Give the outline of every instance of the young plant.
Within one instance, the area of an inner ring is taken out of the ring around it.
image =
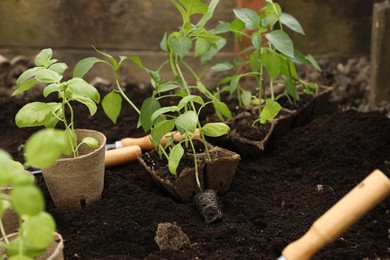
[[[122,108],[122,104],[123,98],[139,115],[140,112],[136,105],[132,102],[124,92],[120,84],[119,77],[119,71],[125,61],[130,60],[137,64],[137,65],[141,63],[140,59],[136,56],[132,57],[120,56],[118,61],[113,57],[109,54],[94,48],[103,58],[102,59],[95,57],[89,57],[79,61],[76,65],[73,76],[81,78],[97,63],[103,63],[110,67],[114,74],[115,79],[116,89],[113,90],[104,97],[102,101],[102,106],[105,113],[114,124],[115,124]]]
[[[44,196],[31,177],[25,173],[23,165],[18,162],[12,160],[11,156],[5,151],[0,149],[0,230],[1,236],[0,249],[4,252],[0,254],[0,259],[33,259],[43,253],[53,241],[56,227],[55,221],[51,215],[45,211],[45,205]],[[65,136],[62,131],[51,129],[46,129],[38,132],[28,139],[25,148],[25,152],[31,156],[36,150],[48,145],[56,145],[57,142],[66,142]],[[1,218],[7,209],[13,210],[17,213],[20,224],[18,234],[13,240],[9,238],[5,231],[3,223]],[[49,166],[56,161],[61,154],[54,155],[48,152],[40,159],[42,166]],[[41,143],[40,135],[49,137],[45,143]],[[32,162],[27,155],[26,159],[28,163],[35,163],[34,156]]]
[[[20,94],[41,83],[46,85],[43,91],[44,98],[53,93],[57,93],[60,102],[34,102],[27,104],[20,109],[15,118],[16,123],[18,127],[36,127],[43,126],[47,128],[55,128],[59,121],[63,124],[66,138],[66,144],[61,148],[61,153],[68,155],[78,156],[78,148],[83,142],[92,148],[98,148],[98,142],[96,139],[89,137],[84,138],[81,143],[77,144],[77,137],[75,132],[74,119],[75,112],[72,107],[71,102],[77,101],[87,106],[91,116],[95,114],[97,110],[97,105],[100,101],[100,96],[96,88],[89,84],[83,78],[75,77],[63,82],[63,76],[64,72],[68,67],[65,63],[57,62],[57,59],[52,59],[53,53],[51,49],[44,49],[36,56],[34,61],[36,66],[29,69],[20,75],[16,82],[18,87],[12,95]],[[77,74],[76,70],[73,74]]]
[[[245,106],[253,104],[259,106],[259,115],[257,120],[263,124],[272,119],[278,114],[281,108],[277,101],[279,97],[275,96],[274,84],[281,82],[284,84],[288,99],[292,102],[297,102],[299,98],[297,83],[303,84],[305,93],[314,94],[318,86],[313,83],[308,83],[300,79],[294,63],[311,63],[316,69],[320,70],[319,65],[311,55],[304,56],[301,52],[294,48],[293,42],[284,29],[284,25],[296,33],[304,34],[302,27],[292,15],[282,12],[280,5],[271,0],[267,0],[265,6],[258,13],[250,9],[244,8],[233,9],[236,19],[230,23],[221,22],[217,28],[216,33],[233,32],[237,39],[241,49],[244,59],[238,62],[227,64],[227,63],[214,66],[216,70],[221,71],[225,69],[235,69],[235,75],[223,80],[223,82],[230,82],[228,90],[230,94],[236,93],[240,104]],[[254,78],[257,84],[257,93],[253,93],[245,89],[240,86],[240,79],[244,77],[250,77]],[[266,73],[269,79],[269,96],[266,96],[266,87],[264,83]],[[243,46],[243,39],[248,38],[252,45],[248,47]],[[249,65],[251,71],[245,71]]]
[[[165,156],[168,161],[168,166],[170,173],[175,174],[178,166],[184,154],[183,145],[190,149],[194,159],[196,178],[199,187],[197,152],[192,137],[196,131],[200,131],[200,135],[208,160],[210,156],[205,136],[215,137],[227,134],[230,129],[225,123],[218,122],[202,125],[199,119],[200,111],[207,105],[212,105],[219,116],[224,117],[230,117],[230,111],[226,105],[217,98],[205,87],[200,78],[184,59],[194,46],[194,57],[201,57],[202,61],[209,61],[217,51],[223,47],[225,40],[205,28],[206,23],[210,20],[219,1],[212,0],[208,6],[199,0],[171,0],[173,4],[181,14],[183,22],[178,31],[173,32],[169,35],[165,34],[161,43],[161,47],[167,54],[167,59],[156,72],[145,68],[146,72],[150,75],[152,85],[154,89],[152,96],[144,101],[140,111],[140,123],[145,131],[151,131],[151,141],[156,147],[161,157]],[[164,146],[160,145],[160,140],[172,132],[178,132],[184,136],[182,141],[174,144],[173,135],[170,141]],[[160,70],[167,64],[174,75],[171,81],[164,81],[160,76]],[[196,86],[190,86],[182,71],[184,67],[194,78],[196,82]],[[163,107],[160,101],[165,98],[177,99],[177,104]],[[201,96],[191,93],[195,89],[206,96],[210,100],[206,102]],[[195,15],[201,16],[196,24],[191,24],[191,18]],[[138,64],[144,68],[143,64]]]

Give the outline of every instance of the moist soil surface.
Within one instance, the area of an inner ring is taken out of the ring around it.
[[[37,181],[45,196],[48,210],[55,218],[58,230],[65,239],[65,259],[276,259],[286,245],[302,236],[315,220],[375,169],[380,169],[389,176],[390,166],[390,119],[378,112],[341,111],[333,107],[315,116],[313,120],[304,126],[292,130],[278,139],[271,140],[267,151],[256,158],[242,158],[230,190],[225,194],[219,196],[223,217],[221,221],[208,225],[204,224],[193,203],[182,204],[175,201],[166,192],[156,185],[147,172],[137,161],[106,170],[104,190],[100,201],[76,213],[64,213],[57,210],[51,200],[42,176],[37,176]],[[313,259],[390,259],[390,200],[388,199],[378,205],[338,239],[318,252]],[[142,130],[136,128],[137,116],[126,103],[123,110],[116,125],[112,124],[100,110],[94,117],[90,117],[86,108],[76,105],[76,127],[95,129],[106,134],[109,143],[124,137],[143,136]],[[14,116],[22,104],[14,99],[0,107],[0,147],[10,152],[15,159],[22,161],[22,144],[37,128],[19,129],[15,126]],[[176,222],[189,237],[191,245],[176,251],[160,251],[154,240],[158,223]],[[128,95],[140,105],[139,97],[146,95],[143,89],[133,88],[127,89]]]

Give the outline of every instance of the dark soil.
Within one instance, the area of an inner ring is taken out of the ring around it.
[[[137,162],[106,170],[103,196],[99,202],[79,212],[64,214],[56,210],[47,192],[43,178],[38,176],[38,182],[45,194],[48,210],[55,216],[59,232],[64,236],[66,259],[276,259],[286,245],[303,235],[314,221],[377,167],[389,175],[390,165],[390,119],[377,112],[364,113],[353,111],[332,110],[317,117],[305,126],[293,129],[279,139],[271,141],[268,151],[256,159],[242,159],[229,192],[219,197],[224,219],[211,225],[204,224],[194,205],[177,203],[155,184],[144,168]],[[390,200],[386,199],[336,241],[319,252],[314,259],[390,259],[389,243],[390,213]],[[84,107],[78,107],[76,127],[96,129],[106,134],[109,143],[126,136],[142,136],[142,130],[136,128],[137,116],[125,103],[118,125],[114,125],[100,112],[91,119]],[[14,116],[21,105],[13,101],[0,107],[0,147],[7,150],[18,160],[23,160],[21,146],[29,135],[38,129],[18,129],[14,123]],[[160,251],[154,239],[158,224],[163,222],[176,222],[190,238],[192,245],[177,252]],[[146,93],[136,88],[127,90],[131,98],[141,97]]]

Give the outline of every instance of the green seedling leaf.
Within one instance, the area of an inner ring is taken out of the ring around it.
[[[85,75],[94,65],[95,64],[99,62],[106,62],[103,60],[99,59],[95,57],[89,57],[79,61],[75,66],[73,72],[73,77],[76,78],[83,78]]]
[[[160,85],[157,88],[157,93],[162,93],[166,92],[179,88],[179,87],[180,86],[175,83],[164,83]]]
[[[237,18],[238,19],[235,19],[229,24],[230,30],[231,31],[237,35],[235,36],[238,36],[240,40],[241,38],[241,31],[245,29],[245,23],[241,20]]]
[[[315,59],[311,54],[309,54],[305,56],[305,58],[316,70],[321,72],[322,70],[320,66]]]
[[[16,82],[17,86],[20,87],[20,85],[24,83],[24,82],[32,77],[34,77],[38,71],[42,69],[41,67],[33,67],[35,68],[31,68],[23,72],[18,78]],[[19,93],[23,92],[22,90],[21,92],[17,92]],[[15,95],[14,93],[13,95]]]
[[[164,35],[160,43],[160,46],[163,51],[168,52],[167,36],[167,33],[164,33]]]
[[[260,55],[258,51],[254,51],[250,56],[249,59],[249,63],[252,70],[253,71],[259,71],[261,64]]]
[[[271,99],[266,99],[265,105],[260,114],[260,120],[261,124],[265,124],[266,122],[271,120],[275,118],[278,114],[281,109],[281,107],[279,103]]]
[[[54,71],[60,75],[63,75],[64,73],[64,71],[69,67],[64,63],[54,63],[56,64],[52,64],[49,68],[49,69]]]
[[[211,32],[215,34],[221,34],[226,33],[230,31],[231,31],[230,24],[231,23],[220,21],[219,22],[215,29],[212,29]]]
[[[19,94],[28,90],[40,83],[38,81],[34,79],[30,79],[30,80],[25,81],[20,85],[18,87],[13,93],[12,96]]]
[[[265,21],[270,27],[271,28],[279,21],[281,13],[281,9],[279,5],[279,4],[269,1],[266,5],[264,9],[263,9],[265,13]]]
[[[282,62],[281,70],[281,74],[293,80],[297,80],[299,79],[299,75],[298,74],[295,66],[293,62],[287,57],[288,58],[284,58],[284,62]]]
[[[258,34],[254,33],[253,33],[251,37],[252,43],[253,45],[257,50],[261,48],[261,46],[262,36]]]
[[[227,42],[226,39],[223,38],[219,40],[215,43],[215,46],[213,46],[206,52],[201,56],[201,64],[204,64],[210,61],[215,55],[217,53],[225,46]]]
[[[212,103],[214,108],[216,112],[219,116],[221,119],[220,115],[225,118],[231,118],[232,116],[231,112],[229,108],[225,103],[220,101],[217,101]]]
[[[229,93],[232,94],[236,91],[239,85],[239,80],[240,82],[241,75],[235,75],[233,76],[232,77],[230,83],[229,89]]]
[[[241,96],[241,100],[244,106],[249,106],[251,103],[252,97],[252,93],[250,91],[242,89],[241,92],[242,90]]]
[[[177,169],[182,157],[183,157],[184,153],[184,150],[180,144],[177,144],[171,149],[168,160],[168,167],[171,174],[176,175],[177,175]]]
[[[293,58],[294,56],[294,48],[293,43],[289,36],[284,32],[280,30],[275,30],[271,32],[266,34],[265,36],[272,45],[279,51],[289,57]]]
[[[300,64],[304,64],[308,62],[303,54],[297,49],[295,49],[294,52],[294,58],[291,58],[291,60],[293,63]]]
[[[189,51],[190,51],[192,44],[192,42],[190,38],[185,36],[182,36],[178,38],[176,37],[169,37],[169,42],[172,49],[182,60]]]
[[[5,245],[6,250],[9,255],[8,260],[33,260],[35,256],[36,257],[42,254],[45,250],[43,249],[38,249],[33,247],[28,240],[24,239],[20,236],[17,236],[16,238],[12,240],[9,244]],[[20,246],[23,245],[22,247]]]
[[[272,80],[273,80],[280,75],[281,66],[284,61],[280,54],[276,53],[276,52],[269,49],[263,49],[261,54],[261,58],[263,65],[265,68],[271,79]]]
[[[118,118],[122,107],[122,96],[118,93],[114,91],[112,91],[106,95],[103,99],[102,102],[102,106],[105,113],[114,124],[116,124]]]
[[[53,83],[45,87],[45,90],[44,88],[43,93],[44,97],[46,97],[50,94],[54,92],[58,92],[64,89],[64,85],[59,83]]]
[[[299,93],[297,88],[293,80],[288,78],[285,81],[285,88],[287,92],[287,93],[291,98],[292,96],[293,101],[295,102],[299,100]]]
[[[179,4],[178,0],[171,0],[171,3],[177,8],[181,15],[183,20],[184,21],[188,20],[190,16],[180,3]]]
[[[208,8],[209,7],[200,0],[179,0],[179,2],[183,5],[186,10],[189,17],[193,15],[194,14],[203,14],[207,12]]]
[[[24,151],[26,162],[32,165],[43,169],[48,167],[55,163],[56,160],[60,157],[67,142],[65,132],[60,130],[50,129],[45,129],[37,132],[30,137],[27,141],[25,145]]]
[[[194,111],[186,111],[186,112],[178,116],[175,121],[175,125],[177,130],[182,134],[186,133],[187,132],[194,133],[196,130],[197,125],[198,121],[198,117],[196,112]]]
[[[63,154],[67,155],[71,155],[75,151],[73,150],[76,146],[77,148],[77,136],[74,130],[68,128],[64,130],[65,134],[66,138],[65,137],[66,142],[63,148]]]
[[[152,126],[153,122],[151,119],[152,114],[156,111],[161,108],[160,104],[157,99],[153,96],[144,100],[144,101],[141,107],[140,114],[140,122],[143,129],[146,132],[150,130]]]
[[[296,18],[289,14],[285,13],[281,13],[280,18],[281,23],[285,25],[292,30],[303,35],[305,35],[304,31],[301,25]]]
[[[212,137],[218,137],[229,133],[230,129],[229,126],[224,123],[206,123],[201,129],[202,133],[207,136]]]
[[[202,38],[197,38],[196,41],[195,45],[195,49],[194,56],[197,57],[204,54],[206,52],[210,49],[211,45],[208,41]]]
[[[245,23],[245,27],[250,30],[252,30],[260,26],[260,18],[258,14],[254,11],[250,9],[246,8],[240,8],[236,9],[233,9],[234,14],[243,22]]]
[[[42,83],[58,83],[61,81],[62,77],[63,76],[59,74],[53,70],[47,69],[41,69],[36,72],[35,77],[36,80]]]
[[[72,94],[70,99],[68,100],[75,100],[85,105],[88,109],[91,116],[93,116],[97,111],[97,106],[95,102],[92,99],[75,94]]]
[[[174,112],[178,112],[179,110],[177,106],[166,106],[168,107],[163,107],[158,109],[152,114],[150,118],[151,122],[153,122],[161,115],[168,113]]]
[[[67,91],[73,95],[82,96],[82,97],[90,99],[97,103],[101,102],[100,101],[100,95],[97,89],[93,86],[88,83],[84,80],[80,78],[74,78],[66,82],[68,86]]]
[[[46,124],[57,110],[61,109],[61,104],[52,102],[51,103],[33,102],[34,103],[29,103],[20,109],[16,115],[15,120],[17,126],[21,128],[24,127],[42,126]]]
[[[88,145],[88,147],[95,149],[99,147],[99,143],[98,140],[92,137],[86,137],[82,139],[82,143],[83,143],[87,145]]]
[[[232,63],[226,62],[222,62],[224,63],[218,63],[211,67],[211,70],[215,72],[222,72],[230,70],[234,68],[234,65]]]
[[[21,236],[29,242],[32,247],[39,249],[45,249],[53,242],[56,225],[54,220],[52,216],[45,212],[41,212],[34,216],[28,218],[21,224],[21,228],[20,232]]]
[[[203,28],[206,24],[213,16],[215,9],[219,2],[219,0],[211,0],[211,1],[209,5],[207,10],[199,21],[196,25],[196,27],[201,28]]]
[[[16,186],[11,190],[10,195],[13,207],[19,214],[33,216],[38,214],[43,211],[45,207],[45,203],[44,198],[39,188],[32,185],[26,186]]]
[[[128,57],[128,59],[132,61],[132,62],[138,66],[138,68],[142,69],[146,69],[145,68],[140,57],[136,56],[131,56],[133,57]]]
[[[200,38],[206,40],[208,43],[213,44],[223,38],[210,32],[204,29],[205,28],[199,28],[201,29],[194,30],[192,33],[192,35],[198,38]]]
[[[160,142],[160,140],[170,132],[174,127],[175,123],[173,119],[171,120],[165,120],[158,123],[152,128],[151,133],[151,138],[154,146],[157,146]]]
[[[180,110],[186,106],[189,102],[192,102],[197,103],[201,105],[204,105],[204,101],[200,96],[192,95],[188,95],[181,99],[178,105],[178,110]]]
[[[52,112],[52,116],[44,123],[45,128],[55,128],[55,127],[59,121],[59,119],[63,118],[64,117],[62,108]]]
[[[98,52],[101,55],[107,59],[111,62],[112,66],[115,70],[118,69],[118,64],[116,60],[109,54],[97,49],[94,47],[93,47],[97,53]]]
[[[41,50],[39,54],[35,57],[34,61],[35,65],[43,67],[47,65],[51,60],[53,53],[52,49],[48,48],[46,49]]]

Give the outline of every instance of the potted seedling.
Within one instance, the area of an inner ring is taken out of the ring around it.
[[[218,207],[215,192],[226,192],[229,188],[240,158],[238,154],[218,147],[212,147],[206,142],[206,137],[217,137],[229,133],[229,127],[223,122],[201,124],[199,117],[201,110],[208,105],[212,105],[220,116],[229,116],[230,112],[226,105],[218,100],[202,83],[200,78],[184,60],[195,42],[194,55],[199,56],[203,59],[210,59],[223,44],[223,39],[207,30],[204,26],[212,16],[219,1],[212,0],[208,6],[199,0],[183,1],[173,0],[173,4],[181,14],[183,23],[179,30],[169,34],[165,34],[161,43],[161,47],[167,54],[167,61],[156,71],[148,70],[139,62],[139,66],[145,69],[150,76],[153,89],[152,95],[144,101],[140,111],[140,123],[144,131],[151,131],[150,138],[156,148],[154,152],[146,154],[139,158],[141,162],[154,179],[160,183],[173,197],[181,201],[187,202],[193,200],[196,193],[195,201],[201,214],[214,206],[215,210],[213,216],[203,215],[205,222],[210,223],[222,216]],[[168,81],[161,78],[160,71],[166,64],[173,73],[173,79]],[[173,137],[163,145],[160,140],[170,136],[172,132],[179,132],[184,138],[176,143]],[[195,79],[197,85],[191,86],[184,75],[183,69],[187,70]],[[201,15],[196,25],[191,23],[192,15]],[[184,168],[184,159],[189,159],[191,168]],[[199,132],[199,141],[192,138]],[[168,103],[162,101],[169,98],[172,103]],[[162,171],[158,171],[159,166],[163,167]],[[203,97],[208,98],[206,102]]]
[[[10,155],[6,151],[0,150],[0,230],[1,234],[0,245],[0,259],[63,259],[63,241],[61,235],[55,232],[56,226],[54,219],[49,213],[45,212],[45,201],[43,195],[31,176],[25,173],[24,167],[20,163],[13,161]],[[11,211],[15,213],[11,216],[16,218],[18,230],[7,231],[6,227],[7,223],[4,214]],[[51,141],[53,134],[59,134],[59,138],[65,141],[65,136],[51,130],[42,130],[44,134],[48,136]],[[54,162],[56,158],[50,156],[45,159],[49,164]],[[35,137],[33,137],[28,140],[27,150],[31,149],[30,145]]]
[[[53,166],[46,168],[45,160],[41,161],[36,160],[33,166],[43,168],[42,173],[56,207],[65,210],[81,209],[90,203],[100,199],[104,184],[104,166],[106,138],[102,133],[95,131],[75,128],[74,119],[76,112],[72,106],[72,102],[80,102],[87,107],[91,116],[95,114],[100,98],[98,91],[91,85],[81,78],[75,77],[63,82],[63,75],[68,66],[52,58],[53,53],[51,49],[43,49],[36,57],[34,61],[36,66],[22,73],[17,80],[17,88],[13,95],[20,94],[39,84],[44,84],[43,94],[45,98],[52,94],[56,93],[60,102],[36,102],[28,103],[20,109],[15,118],[16,123],[18,127],[38,127],[55,128],[59,122],[63,125],[61,132],[66,136],[64,144],[59,141],[55,149],[48,147],[49,151],[55,156],[59,154],[64,155]],[[41,142],[46,142],[46,137],[42,133],[39,137]],[[36,150],[36,156],[40,156],[43,150]]]
[[[291,107],[296,107],[302,103],[301,112],[311,110],[312,106],[303,103],[307,96],[310,99],[318,94],[319,88],[317,84],[304,81],[299,76],[294,63],[311,63],[316,69],[320,70],[319,65],[311,55],[304,55],[294,47],[293,42],[284,29],[286,27],[297,33],[305,34],[299,22],[289,14],[282,12],[281,7],[271,0],[267,0],[265,6],[258,12],[245,8],[233,9],[236,19],[230,23],[221,22],[217,28],[216,33],[233,32],[241,48],[244,59],[233,63],[216,64],[214,70],[220,71],[228,69],[234,69],[234,75],[223,79],[221,83],[230,83],[225,90],[237,97],[240,110],[245,111],[231,122],[232,131],[231,136],[238,146],[239,150],[245,154],[258,154],[258,151],[264,150],[266,144],[270,137],[270,131],[279,135],[288,130],[293,120],[302,120],[295,117],[296,111],[291,111]],[[245,78],[251,78],[255,83],[255,88],[246,89],[241,86],[240,81]],[[243,38],[249,38],[252,46],[242,46]],[[262,138],[255,140],[249,136],[241,136],[245,132]],[[253,134],[253,130],[245,126],[259,129],[259,134]],[[263,135],[259,128],[266,128]]]

